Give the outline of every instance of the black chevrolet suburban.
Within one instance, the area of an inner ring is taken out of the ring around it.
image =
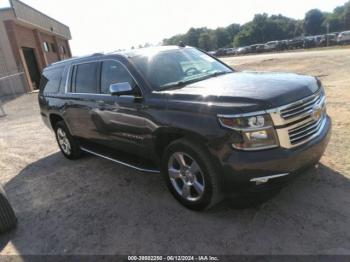
[[[318,163],[329,141],[332,120],[326,115],[325,94],[321,82],[315,77],[286,73],[238,72],[214,57],[196,48],[180,46],[163,46],[106,54],[95,54],[87,57],[75,58],[55,63],[45,69],[42,76],[39,95],[41,115],[46,125],[54,130],[58,144],[64,156],[69,159],[77,159],[85,152],[99,156],[141,171],[150,172],[161,172],[170,191],[179,202],[191,209],[203,209],[214,205],[228,195],[238,192],[268,190],[283,185],[301,171]]]

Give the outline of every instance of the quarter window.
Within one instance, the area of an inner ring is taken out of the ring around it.
[[[101,93],[104,94],[109,94],[109,86],[112,84],[118,83],[129,82],[131,86],[131,87],[135,88],[135,83],[132,77],[128,71],[127,71],[123,65],[118,62],[114,61],[105,61],[102,63],[101,82]]]
[[[81,93],[98,93],[98,71],[99,63],[94,62],[96,63],[86,63],[74,66],[73,75],[73,79],[72,92]]]
[[[59,89],[61,80],[62,74],[64,67],[59,67],[61,68],[49,69],[51,70],[46,70],[43,72],[40,84],[40,90],[43,90],[44,93],[57,93]]]

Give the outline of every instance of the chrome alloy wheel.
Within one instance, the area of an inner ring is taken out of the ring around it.
[[[204,192],[205,186],[204,175],[197,162],[191,157],[187,154],[180,152],[175,152],[170,156],[168,163],[168,172],[172,186],[173,186],[177,193],[187,200],[190,201],[195,201],[199,200],[202,196]]]
[[[62,128],[58,128],[56,132],[57,132],[57,137],[59,145],[62,150],[66,155],[70,155],[71,153],[71,146],[68,138],[66,133]]]

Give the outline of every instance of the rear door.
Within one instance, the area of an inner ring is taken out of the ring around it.
[[[68,88],[66,95],[67,100],[65,110],[65,117],[68,124],[73,135],[86,139],[93,140],[98,140],[99,136],[92,118],[93,112],[98,105],[97,102],[100,96],[99,88],[100,74],[100,62],[84,62],[86,63],[73,64],[70,69],[68,81]]]

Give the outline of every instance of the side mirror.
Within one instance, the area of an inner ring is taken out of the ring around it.
[[[119,96],[126,95],[134,95],[134,91],[131,86],[129,82],[121,82],[123,83],[119,83],[111,84],[109,88],[110,94],[113,95]]]

